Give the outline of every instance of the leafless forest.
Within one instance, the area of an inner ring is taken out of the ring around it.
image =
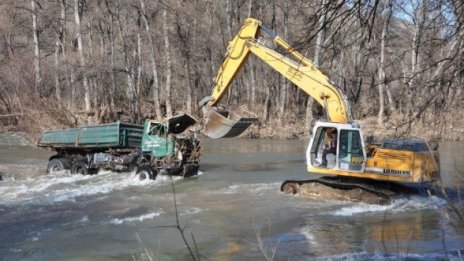
[[[322,68],[343,91],[350,101],[354,117],[367,127],[380,133],[415,136],[425,135],[444,140],[457,140],[464,132],[463,106],[464,48],[464,17],[463,2],[459,0],[382,0],[359,1],[299,0],[294,1],[276,0],[161,0],[1,0],[0,6],[0,129],[37,133],[46,128],[72,126],[87,123],[109,122],[118,119],[133,122],[141,122],[147,117],[160,119],[183,111],[200,117],[197,102],[211,92],[213,79],[222,61],[227,45],[247,17],[257,18]],[[256,133],[266,134],[260,130],[270,129],[269,136],[287,137],[305,135],[311,122],[322,117],[321,109],[304,94],[259,60],[250,57],[223,103],[233,108],[241,107],[258,114],[262,123],[254,128]]]

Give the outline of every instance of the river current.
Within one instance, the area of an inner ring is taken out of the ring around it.
[[[427,259],[460,260],[464,254],[464,235],[457,233],[449,202],[439,197],[419,195],[395,199],[391,204],[383,206],[331,200],[312,199],[280,193],[280,185],[283,180],[294,178],[302,179],[307,178],[304,153],[308,141],[258,140],[236,139],[213,140],[205,139],[202,145],[200,176],[185,179],[160,176],[155,180],[140,181],[132,174],[105,172],[90,176],[72,175],[66,171],[51,175],[45,170],[50,151],[36,149],[20,137],[3,135],[0,139],[0,172],[4,174],[0,186],[0,260],[147,260],[147,254],[154,260],[192,260],[179,231],[175,227],[178,220],[194,253],[204,260],[351,260],[396,260],[401,259],[418,260]],[[441,143],[440,148],[442,182],[451,190],[457,191],[463,183],[464,163],[464,143]],[[458,198],[452,198],[454,202],[460,203]],[[177,204],[177,219],[174,199]]]

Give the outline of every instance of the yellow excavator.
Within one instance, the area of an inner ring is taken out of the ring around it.
[[[431,183],[439,179],[439,169],[435,157],[427,143],[421,140],[391,140],[373,144],[365,144],[360,126],[353,121],[348,101],[344,95],[317,66],[294,49],[271,30],[263,25],[259,20],[248,18],[244,23],[239,32],[229,44],[225,58],[214,81],[214,85],[211,96],[205,97],[200,103],[205,120],[204,133],[211,138],[221,138],[238,136],[254,122],[257,118],[243,118],[235,112],[221,111],[217,108],[217,104],[228,90],[237,74],[251,53],[263,62],[271,67],[313,98],[323,107],[326,117],[326,121],[316,122],[312,132],[312,136],[306,153],[307,169],[309,173],[330,176],[309,180],[287,180],[282,185],[281,190],[290,193],[298,193],[303,187],[313,183],[318,183],[342,190],[348,190],[356,188],[385,197],[391,196],[390,192],[391,184],[404,184],[408,183],[421,184]],[[277,51],[271,48],[261,36],[263,32],[268,34],[275,44],[279,45],[281,51]]]

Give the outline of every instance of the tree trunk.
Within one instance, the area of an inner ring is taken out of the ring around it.
[[[60,3],[61,8],[60,19],[60,23],[56,37],[55,46],[54,56],[55,74],[55,97],[57,101],[59,107],[61,107],[62,103],[62,99],[61,95],[62,93],[62,89],[60,85],[60,52],[62,53],[64,51],[63,48],[64,44],[63,41],[65,21],[65,5],[63,4],[63,0],[61,0]]]
[[[119,37],[123,48],[124,66],[126,74],[127,84],[127,89],[126,93],[129,98],[129,105],[133,119],[131,120],[134,122],[138,121],[137,104],[137,98],[136,94],[134,76],[135,78],[134,71],[134,66],[129,64],[129,58],[130,54],[128,48],[128,44],[124,41],[128,39],[122,25],[120,11],[121,11],[121,7],[118,0],[117,5],[117,21],[120,33],[119,32]],[[134,58],[135,56],[137,54],[134,54]]]
[[[226,43],[227,43],[233,39],[233,32],[232,32],[234,25],[235,7],[234,3],[236,2],[233,0],[227,0],[226,5],[226,10],[227,16],[226,20],[227,26],[227,39]],[[237,76],[236,78],[231,84],[228,90],[227,104],[229,105],[231,101],[237,100],[238,95],[237,94],[238,90],[237,85]]]
[[[378,72],[378,76],[379,82],[378,86],[379,98],[379,109],[377,117],[377,121],[379,126],[382,127],[384,126],[384,118],[383,120],[384,112],[384,97],[385,75],[384,66],[385,60],[385,37],[387,32],[388,24],[388,18],[384,17],[384,21],[381,35],[380,58]]]
[[[254,106],[256,103],[256,81],[255,70],[254,59],[252,59],[251,56],[248,62],[249,66],[250,78],[250,97],[251,95],[249,102],[250,100],[250,106]],[[252,17],[252,12],[253,0],[249,0],[248,13],[248,17]]]
[[[418,62],[418,49],[419,45],[418,43],[419,39],[418,34],[420,34],[419,29],[420,31],[419,25],[417,25],[415,29],[414,34],[412,45],[411,60],[411,69],[410,73],[408,77],[407,86],[407,99],[406,110],[407,116],[408,118],[413,117],[412,116],[414,109],[413,99],[414,95],[414,79],[416,74]]]
[[[64,74],[65,84],[66,90],[70,91],[71,87],[71,84],[69,71],[69,67],[67,59],[66,40],[67,42],[66,25],[66,12],[67,0],[61,0],[60,3],[61,10],[60,19],[60,32],[59,30],[60,35],[59,40],[60,42],[61,60],[64,64]],[[61,87],[60,91],[61,95],[61,98],[63,98],[63,87],[59,86]]]
[[[88,32],[88,51],[89,49],[88,62],[87,66],[90,68],[94,67],[95,63],[94,49],[93,40],[93,19],[92,14],[89,14],[88,23],[87,22]],[[88,79],[89,83],[89,94],[93,94],[90,97],[91,101],[91,105],[93,102],[94,109],[97,110],[98,106],[99,95],[98,94],[98,86],[96,81],[96,77],[95,76],[90,79]]]
[[[75,103],[76,105],[76,91],[75,78],[75,74],[72,70],[70,73],[71,95],[71,97],[70,101],[68,105],[68,109],[69,108],[75,109],[76,108]]]
[[[111,69],[110,76],[111,82],[110,103],[110,114],[115,106],[114,96],[116,95],[116,91],[115,70],[115,51],[114,30],[114,25],[113,16],[111,16],[110,30],[109,34],[110,40],[110,59]]]
[[[280,93],[279,116],[279,120],[282,122],[284,116],[286,105],[286,99],[288,87],[288,83],[287,79],[283,76],[280,76],[281,81],[280,85],[281,85]],[[288,39],[288,19],[289,17],[288,12],[289,6],[288,1],[284,1],[283,6],[284,4],[283,11],[283,19],[284,35],[284,39]]]
[[[423,32],[424,24],[426,19],[426,3],[421,1],[419,9],[419,13],[423,17],[416,17],[416,24],[414,30],[414,34],[412,43],[411,62],[411,68],[407,85],[407,117],[410,122],[416,110],[415,102],[417,105],[421,98],[416,95],[416,87],[415,78],[420,79],[421,75],[420,70],[420,57],[421,40],[423,37]]]
[[[316,66],[320,66],[320,57],[322,48],[322,44],[324,39],[324,32],[325,28],[323,28],[325,22],[326,12],[326,8],[327,0],[322,0],[322,14],[319,19],[319,28],[320,26],[317,36],[316,43],[316,47],[313,61]],[[308,97],[306,105],[306,109],[305,126],[309,127],[312,125],[313,117],[312,110],[313,102],[313,98],[309,97]]]
[[[387,13],[384,17],[384,21],[382,30],[381,39],[380,61],[379,66],[379,99],[380,105],[378,117],[378,122],[379,126],[383,126],[383,116],[385,99],[384,91],[387,95],[388,106],[391,114],[396,111],[393,99],[390,89],[389,84],[386,83],[385,70],[385,38],[387,34],[388,30],[388,25],[392,15],[392,1],[389,1],[389,4]]]
[[[234,4],[234,0],[227,0],[226,6],[227,20],[227,33],[228,41],[231,41],[233,36],[232,31],[232,30],[234,23]]]
[[[54,74],[55,80],[55,97],[57,101],[59,107],[61,107],[61,96],[60,77],[60,65],[59,61],[60,43],[58,36],[55,43],[54,60],[54,66],[55,66],[54,70],[55,76]]]
[[[141,38],[140,33],[137,33],[137,58],[138,56],[137,63],[137,68],[136,87],[135,91],[136,97],[136,107],[137,119],[136,123],[140,123],[141,114],[140,101],[142,85],[142,68],[143,70],[142,51]]]
[[[196,29],[197,27],[197,20],[196,15],[194,18],[192,32],[192,43],[191,47],[186,47],[190,49],[188,52],[187,59],[186,67],[187,71],[187,74],[189,78],[189,85],[187,89],[186,105],[188,114],[191,114],[193,110],[192,105],[193,104],[192,99],[195,100],[196,102],[196,98],[194,99],[193,96],[196,95],[195,88],[198,79],[197,76],[197,70],[193,70],[193,78],[192,75],[192,57],[191,52],[195,53],[197,49]],[[194,59],[193,62],[195,61]]]
[[[12,44],[13,40],[13,32],[15,31],[14,28],[10,28],[4,36],[7,51],[8,55],[8,59],[12,60],[15,52],[13,48],[14,48]],[[17,10],[16,8],[15,8],[12,15],[13,21],[14,22],[16,16]]]
[[[163,21],[164,39],[165,49],[166,71],[166,83],[165,87],[166,93],[166,111],[167,117],[172,117],[171,94],[171,77],[172,69],[170,53],[169,32],[167,20],[167,12],[165,8],[163,11]]]
[[[81,32],[81,21],[79,11],[80,7],[79,9],[80,0],[75,0],[74,11],[76,27],[76,35],[78,47],[79,60],[79,64],[81,68],[82,72],[83,82],[84,88],[84,92],[85,110],[89,113],[91,109],[90,94],[90,89],[89,87],[87,74],[85,66],[85,60],[83,52],[83,48]]]
[[[142,20],[145,26],[145,30],[147,34],[149,40],[150,48],[150,54],[151,68],[153,79],[152,83],[153,97],[156,116],[160,119],[162,118],[161,108],[160,103],[159,86],[158,75],[156,65],[155,52],[154,45],[153,36],[151,33],[149,24],[147,18],[147,14],[145,9],[144,0],[140,0],[140,4],[142,13]]]
[[[34,46],[34,65],[35,79],[35,83],[34,88],[37,95],[39,96],[41,92],[41,84],[42,78],[41,80],[40,61],[39,36],[38,32],[37,11],[37,4],[36,0],[31,0],[32,14],[32,27]]]

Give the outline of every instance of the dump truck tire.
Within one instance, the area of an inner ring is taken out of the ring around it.
[[[74,162],[71,168],[71,174],[78,174],[85,175],[89,175],[89,170],[85,162],[86,161],[81,160],[77,160],[79,161]]]
[[[157,172],[151,166],[147,165],[143,165],[138,167],[136,173],[139,178],[139,180],[154,179],[152,180],[156,179]]]
[[[69,168],[68,162],[64,159],[62,158],[55,158],[51,160],[50,160],[47,166],[47,173],[52,173],[64,170]]]

